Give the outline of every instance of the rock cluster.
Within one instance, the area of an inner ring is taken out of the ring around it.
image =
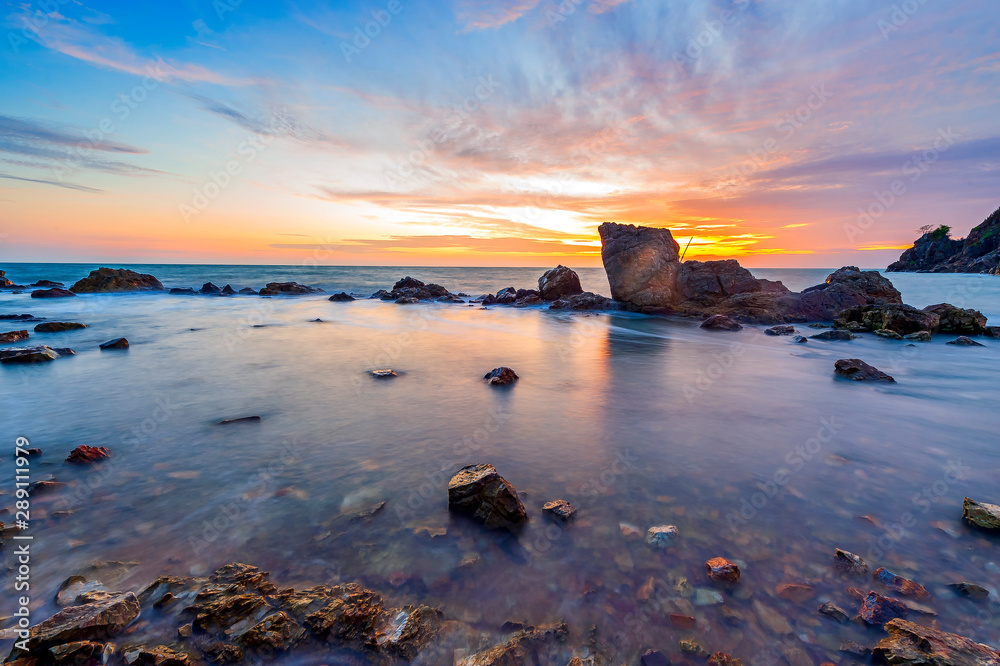
[[[888,637],[882,639],[874,649],[873,654],[880,663],[920,666],[924,665],[959,666],[983,666],[1000,664],[1000,651],[958,635],[923,626],[901,619],[894,619],[885,624],[885,630],[889,633]]]
[[[925,233],[915,241],[913,246],[903,252],[899,259],[886,269],[890,272],[976,273],[989,273],[996,274],[1000,268],[1000,208],[972,230],[964,240],[951,239],[946,232],[937,231]]]

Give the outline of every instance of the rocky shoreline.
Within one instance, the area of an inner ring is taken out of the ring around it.
[[[904,251],[899,259],[887,268],[888,272],[972,273],[1000,275],[1000,208],[973,229],[965,239],[959,240],[950,238],[950,227],[943,225],[936,229],[927,231],[915,241],[912,247]]]

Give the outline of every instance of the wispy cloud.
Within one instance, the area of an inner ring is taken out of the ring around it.
[[[44,179],[38,179],[16,176],[0,172],[0,178],[32,183],[48,185],[85,192],[96,193],[102,192],[102,190],[73,183],[64,181],[56,181]]]

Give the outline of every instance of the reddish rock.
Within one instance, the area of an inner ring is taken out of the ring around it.
[[[743,666],[742,661],[724,652],[717,652],[710,655],[707,661],[707,666]]]
[[[714,582],[728,584],[737,584],[740,580],[741,572],[736,564],[722,557],[716,557],[708,560],[705,565],[708,578]]]
[[[868,624],[880,626],[893,619],[906,617],[909,609],[899,600],[881,595],[871,590],[862,603],[859,613],[863,621]]]
[[[669,615],[670,622],[675,626],[684,629],[692,630],[696,628],[697,623],[695,617],[673,613]]]
[[[925,599],[930,596],[927,590],[921,585],[913,581],[892,573],[884,568],[878,568],[873,574],[873,578],[895,592],[905,596],[917,599]]]
[[[538,279],[538,291],[541,297],[546,300],[553,300],[584,293],[577,273],[567,267],[560,265],[547,271]]]
[[[89,276],[76,282],[70,289],[73,293],[93,293],[124,292],[148,290],[163,291],[163,285],[152,275],[139,273],[126,269],[114,269],[102,267],[91,272]]]
[[[85,445],[81,445],[72,450],[66,460],[67,463],[76,464],[92,464],[111,457],[110,450],[106,447],[94,447]]]
[[[790,583],[783,583],[776,586],[776,594],[782,598],[797,602],[801,602],[811,598],[815,595],[812,587],[804,584]]]
[[[962,636],[919,625],[900,619],[894,619],[885,624],[885,630],[890,634],[876,645],[873,654],[879,661],[889,664],[921,666],[982,666],[1000,664],[1000,651]]]
[[[18,331],[12,331],[0,333],[0,344],[7,344],[27,340],[29,335],[27,330],[22,330]]]

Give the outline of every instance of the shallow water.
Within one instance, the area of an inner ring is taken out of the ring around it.
[[[945,345],[948,335],[914,347],[868,335],[850,342],[796,344],[749,327],[738,333],[706,333],[690,320],[442,304],[403,306],[377,301],[330,303],[324,297],[227,299],[138,294],[43,300],[2,293],[0,311],[90,323],[88,330],[32,336],[32,342],[75,348],[79,354],[38,367],[0,366],[0,408],[10,451],[18,434],[44,450],[32,479],[55,477],[70,488],[33,499],[36,599],[51,599],[62,580],[96,559],[137,562],[119,587],[138,586],[162,573],[201,574],[234,559],[269,569],[279,586],[358,580],[385,593],[392,602],[431,604],[493,637],[506,619],[566,620],[578,636],[593,625],[622,662],[653,646],[676,656],[678,638],[695,637],[710,650],[728,650],[748,663],[780,663],[781,645],[803,648],[814,662],[843,660],[836,650],[843,639],[873,645],[883,632],[833,623],[815,612],[828,599],[853,613],[859,605],[844,590],[872,583],[843,581],[829,567],[838,546],[927,586],[939,627],[1000,645],[998,609],[957,598],[944,585],[967,580],[998,592],[997,540],[968,530],[960,521],[963,496],[1000,502],[998,344],[963,349]],[[205,280],[242,286],[287,279],[365,294],[407,274],[470,293],[532,285],[539,272],[529,269],[408,269],[341,269],[334,275],[214,267],[174,275],[161,267],[151,270],[169,286],[198,286]],[[522,492],[532,521],[517,539],[486,531],[448,513],[446,479],[462,465],[489,461]],[[919,306],[946,300],[1000,317],[1000,280],[973,276],[889,275],[908,302]],[[749,623],[736,629],[723,623],[720,605],[695,606],[674,587],[681,577],[708,591],[703,562],[716,555],[739,561],[745,572],[739,589],[721,594]],[[842,357],[859,357],[896,377],[896,386],[871,386],[834,380],[833,362]],[[676,524],[682,534],[677,547],[660,551],[622,533],[620,525]],[[60,462],[79,443],[112,448],[114,460],[84,471]],[[83,267],[10,268],[8,277],[20,281],[78,279]],[[577,520],[563,530],[541,516],[541,503],[562,497],[580,508]],[[821,281],[827,272],[754,271],[795,288]],[[511,390],[490,388],[481,375],[499,365],[513,366],[521,378]],[[795,632],[779,640],[761,623],[759,603],[788,619]],[[808,582],[816,594],[800,603],[779,598],[774,587],[785,582]],[[671,611],[697,616],[698,631],[683,631],[669,624]],[[133,344],[128,351],[98,351],[98,343],[124,334]],[[387,507],[368,522],[351,522],[352,515],[384,499]],[[603,273],[583,271],[584,288],[607,293]],[[8,452],[0,461],[8,505],[14,469]],[[218,419],[261,414],[259,424],[216,425]],[[392,366],[400,377],[374,381],[366,371]],[[637,601],[638,590],[652,577],[652,600]],[[47,602],[35,611],[40,619],[57,609]],[[9,569],[0,584],[10,590]]]

